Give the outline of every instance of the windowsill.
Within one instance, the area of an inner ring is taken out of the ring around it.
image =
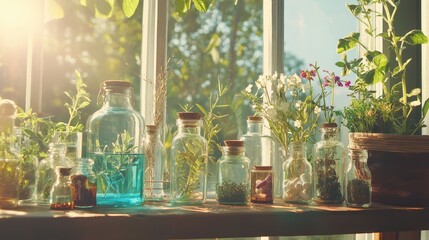
[[[140,207],[126,208],[104,208],[98,207],[91,210],[53,211],[43,207],[23,206],[13,210],[0,210],[0,235],[2,239],[69,239],[135,239],[186,238],[229,237],[273,236],[316,235],[376,232],[390,232],[417,231],[429,229],[429,208],[414,208],[377,205],[367,209],[350,208],[341,206],[315,206],[287,205],[279,201],[272,205],[253,204],[249,206],[231,206],[219,205],[215,202],[211,201],[201,206],[172,206],[166,203],[154,204],[146,204]]]

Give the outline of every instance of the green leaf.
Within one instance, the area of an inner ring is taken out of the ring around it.
[[[428,112],[429,108],[429,97],[425,102],[422,109],[422,118],[425,118]]]
[[[421,93],[421,89],[420,88],[417,88],[413,89],[409,94],[408,92],[407,97],[417,96]]]
[[[337,46],[337,53],[342,53],[352,49],[358,44],[359,40],[360,34],[355,32],[352,32],[346,37],[342,39],[339,39]]]
[[[64,10],[60,4],[55,0],[47,0],[45,4],[46,5],[45,10],[45,22],[52,21],[50,20],[62,19],[64,16]]]
[[[124,12],[125,16],[129,18],[130,17],[134,14],[139,4],[139,1],[141,0],[123,0],[122,3],[122,8]]]
[[[374,84],[384,81],[385,75],[386,74],[382,71],[378,69],[376,69],[374,74],[372,84]]]
[[[205,117],[207,114],[207,112],[202,105],[199,104],[195,104],[196,106],[204,115]]]
[[[113,12],[113,8],[114,2],[116,0],[96,0],[95,3],[95,16],[98,18],[105,19],[110,18]]]
[[[207,9],[208,11],[210,5],[212,2],[212,0],[192,0],[197,10],[201,12],[207,12]]]
[[[190,9],[191,5],[191,0],[177,0],[175,1],[176,5],[176,12],[179,12],[177,13],[182,14],[186,12]]]
[[[411,30],[411,31],[401,38],[401,40],[411,45],[424,44],[428,42],[428,39],[426,35],[420,30]]]
[[[373,69],[369,71],[362,75],[361,78],[368,84],[373,84],[374,82],[375,69]]]
[[[347,7],[352,14],[357,17],[361,12],[362,11],[362,7],[359,5],[350,4],[346,4]]]
[[[343,62],[336,62],[335,65],[342,68],[343,67],[347,65]]]
[[[377,67],[378,71],[379,70],[385,71],[384,70],[386,67],[388,63],[388,59],[386,55],[382,54],[380,54],[378,55],[373,58],[373,62]]]
[[[381,54],[381,52],[377,51],[367,51],[365,54],[365,56],[367,60],[372,62],[375,57]]]

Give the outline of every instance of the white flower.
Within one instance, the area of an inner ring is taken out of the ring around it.
[[[294,126],[297,128],[301,128],[301,121],[300,120],[296,120],[295,122],[294,120]]]
[[[266,108],[266,113],[269,119],[275,119],[276,117],[276,109],[272,106],[271,105]]]
[[[421,105],[421,104],[420,100],[417,100],[410,102],[410,104],[411,107],[416,107]]]
[[[284,85],[286,85],[286,76],[284,74],[280,74],[280,82]]]
[[[317,114],[319,114],[321,112],[321,108],[317,106],[314,108],[314,113]]]
[[[277,79],[278,75],[277,71],[275,71],[275,72],[272,76],[273,79]]]
[[[251,93],[253,85],[254,84],[249,84],[245,89],[246,92]]]
[[[302,103],[299,99],[295,104],[295,108],[300,109]]]

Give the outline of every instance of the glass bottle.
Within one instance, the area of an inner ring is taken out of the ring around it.
[[[144,184],[144,201],[161,201],[165,198],[164,187],[164,169],[167,159],[166,150],[163,144],[160,139],[160,134],[157,133],[157,127],[154,125],[146,125],[146,134],[145,138],[144,145],[146,160]]]
[[[97,176],[97,205],[106,206],[119,207],[137,205],[141,205],[143,198],[143,181],[144,157],[142,144],[144,132],[144,121],[141,115],[132,108],[132,87],[130,82],[118,80],[109,80],[103,82],[100,91],[103,101],[103,106],[89,117],[86,127],[87,137],[87,157],[94,160],[94,171]]]
[[[253,166],[251,173],[251,203],[273,203],[273,192],[274,186],[273,177],[273,171],[272,166]]]
[[[96,176],[93,170],[93,161],[88,158],[81,158],[77,160],[77,165],[72,171],[70,179],[71,194],[75,209],[76,208],[90,208],[96,206],[96,197],[97,189],[96,180]]]
[[[321,133],[322,132],[321,140],[315,144],[313,148],[314,166],[313,168],[314,194],[313,198],[316,203],[329,204],[342,204],[345,197],[344,193],[345,191],[344,185],[345,169],[345,161],[346,153],[344,144],[337,140],[339,131],[336,123],[326,123],[322,125]]]
[[[71,168],[63,167],[56,167],[56,181],[51,190],[50,195],[50,209],[55,210],[70,210],[74,208],[73,201],[71,195],[70,183],[69,179],[71,171]]]
[[[307,157],[306,143],[302,142],[291,142],[289,145],[289,152],[288,157],[284,164],[284,170],[283,193],[283,200],[287,203],[295,203],[306,204],[310,202],[312,197],[312,168],[310,163],[308,162]]]
[[[19,168],[20,158],[16,149],[15,148],[16,140],[14,134],[14,124],[17,110],[14,102],[6,99],[0,99],[0,208],[12,208],[18,206],[19,192],[19,180],[20,170]]]
[[[173,138],[171,153],[172,160],[170,173],[171,175],[171,191],[170,202],[178,204],[201,204],[205,202],[206,197],[207,175],[207,163],[208,159],[207,142],[201,135],[200,130],[202,122],[200,114],[189,112],[182,112],[178,114],[177,126],[178,124],[178,134]]]
[[[274,192],[275,196],[281,197],[282,193],[281,185],[282,186],[283,165],[282,152],[278,150],[280,149],[275,142],[270,136],[263,134],[263,118],[260,116],[247,116],[247,133],[243,135],[240,139],[244,141],[245,155],[249,158],[250,162],[250,167],[257,166],[272,166],[275,173],[274,186],[275,187]]]
[[[50,201],[50,196],[51,190],[55,182],[56,176],[55,169],[58,167],[70,168],[73,167],[73,162],[66,157],[67,143],[49,143],[48,157],[42,160],[39,164],[36,173],[36,203],[39,205],[48,205]]]
[[[218,181],[216,189],[216,196],[217,200],[220,204],[241,205],[246,205],[249,203],[250,187],[250,161],[244,154],[244,142],[239,140],[225,140],[225,153],[219,160],[218,164],[219,168],[218,175]]]
[[[347,206],[354,207],[371,207],[371,197],[372,193],[371,184],[371,173],[367,165],[367,161],[368,155],[367,151],[363,149],[355,149],[349,148],[349,163],[346,175],[346,202]]]

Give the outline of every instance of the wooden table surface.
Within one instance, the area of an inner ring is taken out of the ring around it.
[[[47,207],[31,206],[21,206],[12,210],[0,210],[0,239],[150,239],[183,238],[245,237],[258,236],[286,236],[309,235],[342,234],[353,233],[417,231],[429,229],[429,208],[394,207],[390,206],[378,205],[365,209],[350,208],[342,206],[309,206],[285,204],[279,201],[272,205],[254,204],[247,206],[233,206],[219,205],[215,202],[208,202],[201,206],[173,206],[167,203],[147,204],[143,206],[128,208],[103,208],[99,207],[89,210],[51,211]]]

